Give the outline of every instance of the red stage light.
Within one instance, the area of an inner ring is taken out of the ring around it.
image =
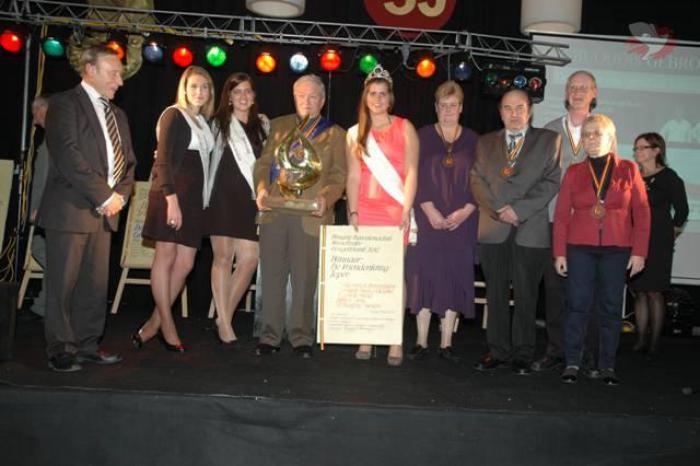
[[[184,68],[189,66],[193,63],[194,56],[193,52],[189,48],[182,46],[175,49],[172,55],[172,59],[175,64],[180,67]]]
[[[113,40],[106,43],[105,46],[113,50],[117,53],[118,58],[120,61],[124,59],[125,53],[123,46],[117,41]]]
[[[12,53],[18,53],[23,49],[24,42],[21,36],[17,33],[9,29],[5,29],[0,36],[0,46],[6,51]]]
[[[256,62],[256,67],[260,72],[265,74],[270,73],[275,70],[276,66],[276,59],[268,52],[263,52],[257,57]]]
[[[529,83],[529,87],[532,91],[536,91],[540,89],[541,88],[543,84],[543,80],[538,77],[534,77],[530,79]]]
[[[329,72],[334,71],[340,68],[342,62],[340,54],[337,50],[333,49],[328,49],[321,54],[320,63],[322,69]]]
[[[430,58],[424,58],[419,61],[416,67],[416,73],[422,78],[429,78],[433,76],[436,70],[436,66],[434,61]]]

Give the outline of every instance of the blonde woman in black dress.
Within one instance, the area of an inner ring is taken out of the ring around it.
[[[209,73],[201,67],[191,66],[184,71],[178,86],[176,103],[163,111],[157,124],[158,146],[152,170],[148,208],[142,234],[144,238],[155,240],[155,255],[151,270],[151,286],[156,308],[150,318],[131,338],[133,345],[138,348],[157,335],[168,351],[184,352],[185,348],[180,340],[172,315],[171,305],[183,288],[186,278],[192,268],[197,250],[204,234],[204,210],[207,206],[211,190],[209,173],[210,155],[214,147],[214,139],[207,120],[211,117],[214,108],[213,83]]]
[[[258,113],[253,83],[249,75],[242,73],[233,73],[226,81],[222,90],[220,102],[212,124],[216,140],[216,148],[213,154],[211,168],[213,187],[210,206],[207,210],[207,222],[213,250],[213,260],[211,274],[212,291],[217,311],[217,337],[222,345],[234,345],[237,338],[231,323],[236,306],[248,288],[258,263],[258,238],[255,221],[257,210],[253,185],[253,168],[269,132],[269,122],[266,116]],[[235,270],[231,273],[235,258]]]

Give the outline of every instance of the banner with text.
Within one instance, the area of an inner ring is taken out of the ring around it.
[[[323,344],[352,344],[395,345],[402,344],[403,322],[403,286],[404,280],[403,233],[398,227],[360,227],[356,232],[352,226],[322,226],[320,239],[319,286],[317,338],[323,349]]]

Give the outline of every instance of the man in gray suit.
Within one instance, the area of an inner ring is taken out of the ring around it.
[[[61,372],[81,370],[81,363],[112,364],[121,362],[121,357],[99,350],[99,341],[104,331],[111,233],[118,226],[118,213],[122,210],[133,187],[135,161],[126,114],[110,103],[122,82],[122,64],[114,51],[102,46],[84,49],[80,59],[82,81],[77,87],[52,97],[46,121],[46,137],[51,162],[46,187],[38,215],[38,224],[46,230],[47,254],[46,281],[47,294],[45,332],[50,369]]]
[[[557,118],[547,123],[544,127],[560,134],[562,138],[561,159],[562,178],[571,164],[583,161],[586,156],[582,147],[581,134],[582,123],[595,107],[597,103],[598,90],[595,78],[589,71],[577,70],[569,76],[566,83],[564,105],[567,111],[566,115]],[[552,264],[548,264],[544,271],[546,324],[547,332],[547,348],[544,356],[532,364],[532,369],[538,372],[563,368],[564,360],[564,326],[566,306],[566,279],[558,274]],[[592,358],[588,349],[595,350],[597,346],[598,326],[597,313],[591,313],[586,344],[587,348],[585,360],[595,362],[598,358]],[[551,230],[557,196],[549,202],[549,221]]]
[[[474,367],[481,371],[489,371],[510,361],[514,372],[520,375],[529,374],[535,347],[535,315],[539,285],[545,265],[549,264],[550,235],[547,206],[560,187],[559,156],[561,137],[553,131],[529,127],[532,111],[532,100],[525,90],[508,90],[501,98],[499,109],[505,128],[482,136],[477,143],[476,159],[470,174],[471,187],[480,209],[478,240],[478,253],[485,278],[488,307],[487,336],[489,351]],[[515,306],[511,329],[509,298],[511,281],[513,287]]]
[[[39,207],[42,199],[48,173],[49,163],[47,144],[45,138],[37,149],[33,168],[32,183],[30,198],[30,222],[35,224]],[[32,256],[41,267],[45,270],[46,266],[46,245],[43,232],[36,230],[35,231],[31,247]],[[33,124],[41,128],[45,128],[45,121],[49,103],[48,99],[44,96],[40,96],[35,98],[32,104],[32,110]],[[43,278],[38,296],[34,300],[30,309],[35,314],[40,317],[43,317],[45,313],[45,290]]]

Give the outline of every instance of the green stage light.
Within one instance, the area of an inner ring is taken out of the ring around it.
[[[221,46],[215,45],[210,47],[207,51],[206,56],[207,61],[210,65],[214,67],[219,67],[226,63],[227,57],[227,53]]]
[[[378,63],[378,59],[372,54],[366,54],[360,58],[359,63],[359,68],[363,73],[368,74],[376,67]]]
[[[53,57],[61,57],[65,55],[65,48],[63,44],[60,40],[53,37],[48,37],[44,39],[42,45],[42,49],[44,53],[48,56]]]

